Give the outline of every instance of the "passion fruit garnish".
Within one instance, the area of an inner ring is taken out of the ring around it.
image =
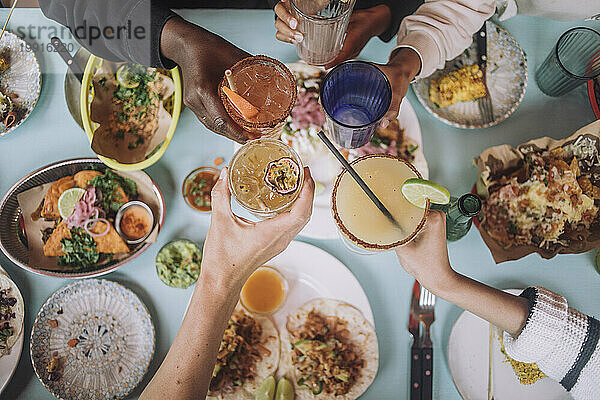
[[[283,195],[294,193],[298,189],[300,172],[299,166],[292,158],[284,157],[277,160],[270,162],[267,166],[264,179],[267,186],[277,193]]]

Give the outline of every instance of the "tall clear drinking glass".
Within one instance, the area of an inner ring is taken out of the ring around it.
[[[560,38],[552,51],[536,71],[535,77],[537,84],[541,91],[550,96],[556,97],[561,96],[587,81],[600,75],[600,33],[590,28],[584,27],[576,27],[565,32]]]
[[[321,100],[326,116],[325,132],[332,141],[343,148],[357,148],[369,143],[381,119],[389,108],[392,96],[391,86],[385,74],[377,67],[369,63],[361,61],[349,61],[340,64],[331,70],[325,77],[321,86]]]
[[[297,30],[304,35],[303,41],[296,45],[299,58],[311,65],[324,65],[333,60],[340,53],[349,19],[356,0],[290,0],[292,13],[298,22]]]

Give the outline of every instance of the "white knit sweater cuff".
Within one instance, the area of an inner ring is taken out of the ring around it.
[[[521,295],[530,301],[530,311],[526,324],[518,338],[513,338],[510,334],[504,333],[504,341],[506,350],[510,357],[518,361],[529,363],[539,362],[550,354],[562,337],[568,320],[568,307],[566,299],[562,296],[540,287],[529,287]]]

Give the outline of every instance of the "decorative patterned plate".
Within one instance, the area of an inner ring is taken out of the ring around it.
[[[60,399],[119,399],[125,397],[139,384],[146,373],[155,351],[155,333],[153,323],[146,307],[132,291],[112,281],[92,279],[74,282],[55,292],[40,309],[32,328],[30,348],[32,363],[37,376],[45,387],[55,396]],[[58,359],[58,368],[53,376],[46,369],[52,357]]]
[[[17,369],[21,355],[24,342],[25,333],[24,332],[24,327],[22,327],[19,335],[20,335],[16,342],[11,348],[9,353],[0,358],[0,394],[2,393],[12,378],[16,369]],[[4,275],[11,278],[2,266],[0,266],[0,275]],[[25,303],[23,309],[25,312]]]
[[[11,132],[23,123],[32,111],[39,97],[41,88],[41,74],[39,64],[34,52],[30,49],[28,44],[16,35],[7,31],[2,37],[0,44],[1,49],[8,48],[10,52],[10,67],[4,74],[0,75],[0,89],[5,95],[14,94],[18,96],[12,101],[16,106],[22,110],[19,115],[16,122],[9,128],[0,122],[0,137]]]
[[[502,28],[490,21],[486,21],[487,38],[487,83],[492,101],[494,112],[494,120],[490,123],[484,123],[476,101],[468,102],[460,102],[444,108],[437,107],[429,98],[429,89],[431,80],[467,65],[475,64],[477,60],[477,50],[476,43],[472,43],[470,47],[455,59],[447,62],[444,69],[437,71],[429,77],[419,80],[412,84],[413,89],[418,99],[429,112],[437,118],[452,126],[471,129],[491,127],[508,118],[517,108],[525,94],[527,85],[527,68],[526,57],[523,51],[512,35]]]
[[[18,194],[39,185],[53,181],[68,175],[73,175],[79,171],[90,168],[90,164],[99,170],[103,171],[107,168],[98,158],[82,158],[62,161],[44,167],[27,175],[14,185],[6,194],[0,203],[0,250],[14,263],[20,267],[36,274],[66,278],[82,278],[99,276],[110,272],[130,261],[145,251],[153,243],[145,242],[134,246],[128,257],[121,260],[113,260],[99,266],[95,269],[82,271],[68,271],[64,272],[39,269],[29,264],[29,255],[26,236],[22,224],[22,217],[17,198]],[[153,211],[160,230],[164,222],[165,214],[165,201],[162,193],[157,185],[153,181],[152,192],[156,197],[157,209]]]

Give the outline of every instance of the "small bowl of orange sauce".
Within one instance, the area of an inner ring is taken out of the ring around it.
[[[220,170],[216,168],[208,166],[204,166],[195,169],[187,175],[182,184],[182,194],[187,205],[198,211],[205,212],[209,212],[212,210],[211,201],[211,192],[218,179],[220,174]]]
[[[154,225],[154,219],[152,211],[148,205],[140,201],[131,201],[121,206],[118,211],[115,218],[115,228],[117,232],[128,244],[137,244],[143,242],[149,236],[153,229]]]
[[[277,269],[267,266],[262,266],[255,271],[248,279],[245,283],[240,294],[240,301],[242,305],[248,312],[252,313],[265,315],[272,314],[279,310],[286,300],[288,289],[287,281]]]

